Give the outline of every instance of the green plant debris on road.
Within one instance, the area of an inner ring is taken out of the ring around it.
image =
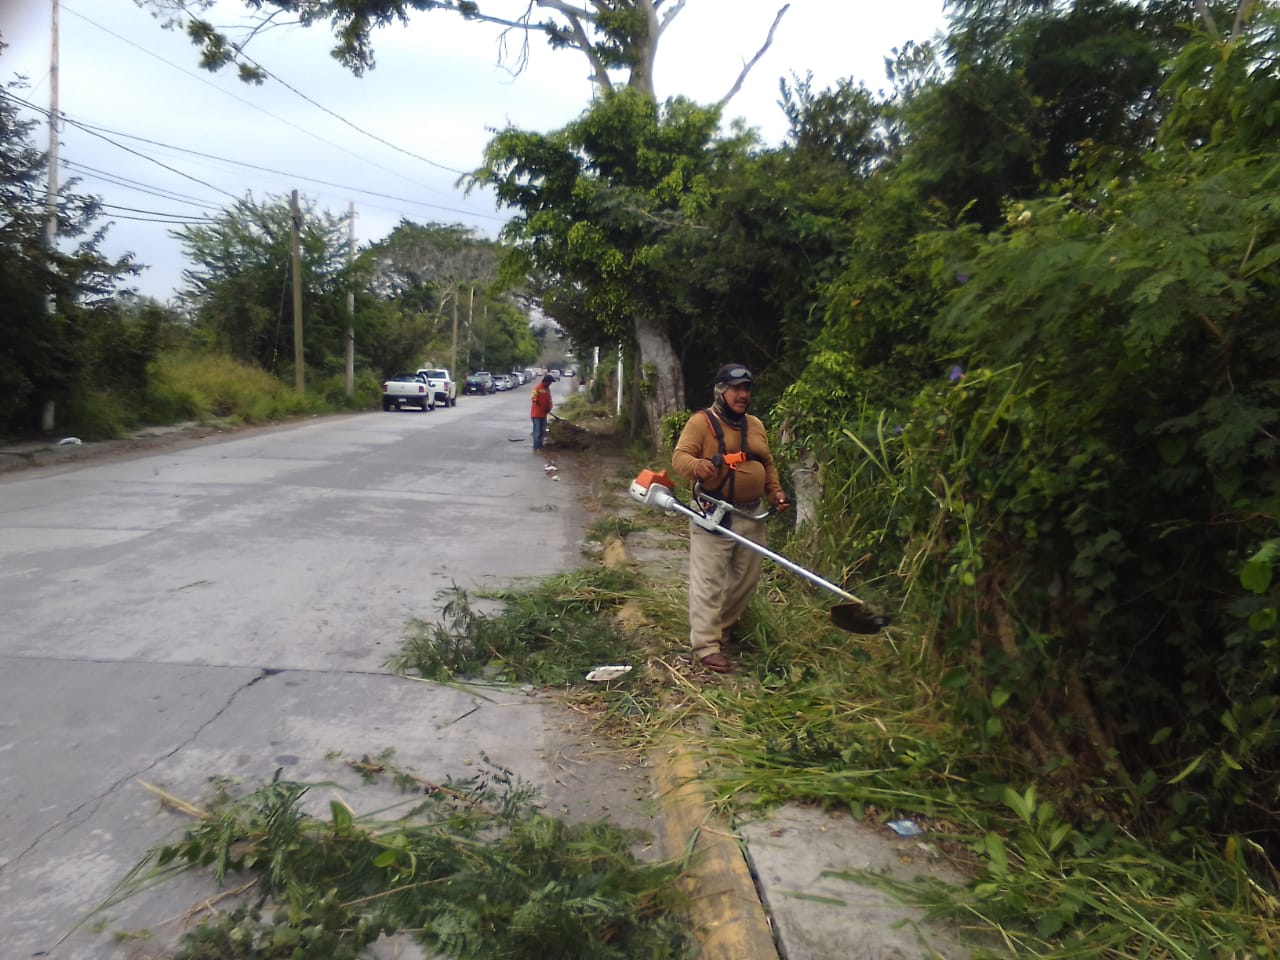
[[[596,568],[578,574],[555,577],[523,591],[506,591],[490,595],[504,604],[501,612],[489,617],[477,612],[467,592],[455,586],[440,595],[442,619],[434,623],[414,622],[400,652],[388,658],[388,666],[402,673],[413,672],[427,679],[444,680],[460,677],[498,674],[501,678],[558,686],[578,680],[595,664],[605,662],[627,646],[616,620],[606,614],[636,594],[639,582],[628,571]]]
[[[686,941],[678,920],[677,865],[640,863],[630,851],[639,836],[604,822],[570,824],[539,812],[534,791],[497,766],[468,779],[433,785],[394,765],[386,752],[348,762],[367,777],[389,776],[416,796],[397,816],[357,817],[341,800],[332,800],[328,819],[306,814],[301,804],[314,784],[278,780],[237,796],[224,787],[204,811],[184,803],[175,804],[198,819],[179,841],[154,848],[114,894],[112,903],[181,871],[197,867],[210,870],[220,882],[236,877],[237,906],[211,917],[183,936],[176,960],[338,960],[356,957],[383,934],[410,934],[431,949],[456,958],[654,958],[683,956]]]

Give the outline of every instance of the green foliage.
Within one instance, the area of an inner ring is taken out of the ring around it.
[[[505,769],[491,764],[482,775],[434,784],[403,770],[394,770],[397,785],[420,795],[410,812],[390,823],[356,816],[342,801],[332,801],[328,820],[303,812],[309,784],[277,780],[239,797],[224,792],[180,841],[153,849],[114,894],[116,901],[156,880],[192,866],[208,870],[220,881],[249,875],[259,888],[256,903],[210,917],[183,936],[177,955],[182,960],[334,960],[357,957],[381,935],[410,930],[427,949],[444,956],[478,960],[550,956],[596,960],[683,955],[685,938],[675,918],[674,864],[639,864],[628,850],[641,837],[605,822],[570,824],[538,812],[536,794]],[[384,756],[351,764],[375,778],[387,770]]]
[[[113,263],[98,251],[106,230],[98,224],[100,205],[96,198],[78,194],[76,179],[61,184],[56,206],[58,249],[50,251],[47,244],[47,209],[42,184],[46,165],[45,156],[31,144],[35,121],[21,119],[20,83],[0,89],[0,304],[0,432],[34,433],[40,428],[44,405],[51,401],[63,409],[74,403],[85,409],[85,380],[99,371],[101,361],[114,360],[109,351],[95,352],[98,321],[111,312],[105,303],[120,282],[136,269],[129,255]]]
[[[476,174],[475,183],[493,187],[500,202],[519,211],[503,233],[516,247],[509,271],[530,275],[547,314],[558,320],[579,344],[606,342],[630,335],[636,313],[654,318],[663,328],[680,329],[690,323],[678,307],[683,278],[670,270],[672,237],[693,228],[693,220],[709,201],[707,174],[717,154],[710,146],[718,121],[718,112],[676,100],[660,108],[650,98],[631,90],[604,97],[566,129],[545,135],[510,129],[502,130],[487,147],[485,167]]]
[[[152,365],[144,410],[145,417],[151,422],[163,423],[190,420],[224,419],[244,423],[261,423],[297,414],[322,412],[325,408],[321,397],[311,394],[300,396],[290,387],[260,369],[237,362],[229,357],[210,354],[164,354]]]
[[[972,846],[990,872],[983,910],[1011,941],[1040,956],[1067,955],[1076,936],[1083,955],[1128,956],[1151,951],[1204,956],[1218,935],[1241,951],[1260,949],[1241,912],[1272,916],[1280,834],[1270,813],[1280,782],[1280,670],[1275,565],[1280,347],[1274,307],[1280,258],[1273,64],[1280,50],[1280,16],[1256,4],[1237,42],[1180,38],[1176,6],[1090,4],[1006,18],[987,3],[953,40],[958,66],[953,79],[925,81],[902,107],[903,161],[873,170],[849,256],[825,292],[828,324],[779,407],[795,464],[812,457],[823,485],[817,524],[794,541],[821,565],[869,580],[872,590],[901,597],[901,614],[929,639],[915,659],[925,683],[947,693],[951,719],[976,743],[1025,761],[1023,780],[1054,796],[1054,811],[1009,825],[976,824]],[[1094,852],[1076,842],[1103,823],[1119,824],[1144,847],[1118,853],[1144,893],[1134,911],[1113,899],[1122,877],[1088,874],[1087,898],[1073,880]],[[1204,925],[1180,940],[1180,900],[1204,905]],[[795,741],[794,756],[822,753],[823,736]],[[1211,862],[1220,868],[1200,877],[1170,865]],[[852,760],[853,769],[882,770],[884,756]],[[816,777],[804,788],[821,796],[836,785]],[[1088,71],[1123,48],[1130,50],[1092,78]],[[1153,67],[1176,53],[1166,73]]]
[[[297,359],[293,357],[293,298],[290,272],[293,226],[290,200],[276,197],[260,203],[249,197],[237,201],[206,226],[186,226],[176,233],[193,265],[183,274],[187,284],[179,296],[193,316],[194,333],[199,344],[278,374]],[[315,210],[309,202],[301,203],[300,246],[301,250],[305,363],[321,369],[342,361],[347,326],[346,295],[352,281],[347,274],[348,244],[346,218]],[[357,330],[356,346],[362,342]]]
[[[469,359],[484,357],[483,367],[506,370],[533,362],[537,349],[524,314],[509,296],[498,293],[498,267],[503,252],[497,244],[460,225],[419,224],[404,220],[385,238],[361,253],[359,269],[370,294],[360,297],[362,351],[376,369],[385,373],[421,366],[428,357],[440,365],[456,367],[455,378],[471,367]],[[456,335],[458,356],[454,358]]]
[[[566,575],[546,580],[531,590],[505,592],[496,596],[505,602],[500,613],[488,616],[475,611],[466,592],[455,586],[441,594],[443,620],[433,624],[417,623],[399,653],[389,658],[388,665],[400,672],[413,671],[426,678],[440,680],[486,675],[556,686],[577,682],[594,666],[611,661],[625,645],[622,631],[612,617],[601,615],[619,604],[634,587],[634,579],[624,571],[601,569],[585,575]]]

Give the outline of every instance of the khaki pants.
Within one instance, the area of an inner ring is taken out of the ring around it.
[[[691,653],[695,661],[720,650],[721,639],[742,615],[759,580],[763,556],[729,537],[711,532],[691,522],[689,570],[689,613]],[[765,545],[766,525],[764,521],[733,515],[733,531],[761,545]]]

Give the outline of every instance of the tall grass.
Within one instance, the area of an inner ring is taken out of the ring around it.
[[[240,363],[226,356],[209,354],[167,354],[156,360],[149,370],[149,382],[144,401],[143,416],[148,422],[165,423],[192,420],[205,421],[217,419],[235,423],[261,423],[301,414],[325,412],[330,407],[323,397],[312,393],[300,395],[291,387],[263,370]]]

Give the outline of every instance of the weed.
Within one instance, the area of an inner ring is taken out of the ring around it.
[[[490,617],[476,612],[467,593],[455,585],[439,594],[441,620],[432,624],[416,621],[400,652],[387,659],[387,666],[401,673],[414,672],[425,678],[438,680],[483,676],[557,686],[578,682],[593,666],[614,660],[628,646],[620,627],[609,613],[636,590],[635,578],[626,571],[599,569],[588,574],[554,577],[529,590],[503,592],[494,597],[505,602],[501,612]]]
[[[155,876],[195,867],[209,869],[221,883],[233,874],[252,878],[240,889],[256,898],[205,920],[182,938],[176,960],[352,960],[381,935],[409,931],[430,950],[464,958],[608,958],[684,956],[687,941],[676,919],[675,864],[640,864],[629,851],[640,837],[604,822],[571,825],[538,812],[535,792],[498,766],[470,779],[435,785],[389,763],[386,752],[347,763],[373,779],[391,775],[400,787],[421,795],[410,813],[390,822],[358,817],[338,799],[331,802],[329,820],[306,815],[300,806],[312,785],[278,780],[236,797],[220,795],[178,842],[153,849],[117,893],[116,901],[146,886]]]
[[[631,517],[614,515],[600,518],[589,527],[587,534],[589,539],[603,543],[610,539],[623,539],[640,525]]]

